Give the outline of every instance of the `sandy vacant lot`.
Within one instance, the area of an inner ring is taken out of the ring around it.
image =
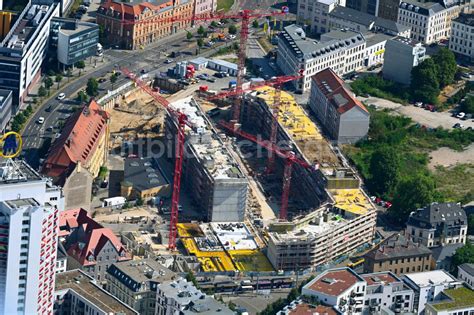
[[[446,167],[452,166],[458,164],[465,164],[474,163],[474,144],[472,144],[466,148],[466,150],[460,152],[444,147],[431,152],[430,155],[430,159],[429,168],[432,169],[439,165]]]

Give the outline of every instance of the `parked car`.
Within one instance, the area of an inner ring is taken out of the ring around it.
[[[458,123],[457,123],[453,125],[453,128],[456,129],[461,129],[465,127],[461,124],[459,123]]]
[[[43,124],[45,119],[43,118],[45,117],[39,117],[37,121],[39,124]]]
[[[98,81],[99,83],[103,83],[107,81],[105,78],[99,78]]]
[[[57,97],[58,100],[62,100],[65,99],[66,96],[65,93],[60,93]]]
[[[212,77],[208,77],[206,80],[209,82],[213,83],[216,82],[216,79]]]
[[[219,78],[223,78],[229,75],[225,72],[217,72],[213,75]]]
[[[165,64],[169,64],[173,62],[173,60],[171,59],[166,59],[165,62]]]
[[[456,116],[457,118],[461,119],[465,117],[467,115],[463,112],[459,112]]]
[[[50,105],[44,110],[47,112],[51,112],[53,108],[52,105]]]
[[[417,107],[423,107],[423,102],[416,102],[413,104]]]
[[[424,108],[426,109],[424,110],[434,111],[436,110],[434,105],[430,104],[425,104]]]
[[[229,39],[233,40],[234,39],[236,38],[236,35],[232,34],[229,34]]]

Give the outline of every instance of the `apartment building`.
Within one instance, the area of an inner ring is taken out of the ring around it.
[[[458,266],[458,278],[463,281],[468,286],[472,289],[474,289],[474,264],[470,263],[465,263]]]
[[[42,177],[23,161],[15,162],[11,160],[0,161],[0,314],[51,314],[53,309],[57,238],[58,216],[63,209],[63,198],[61,190]]]
[[[99,42],[99,27],[97,24],[88,22],[82,22],[78,20],[62,18],[53,18],[51,22],[51,46],[56,52],[58,62],[65,66],[73,66],[76,62],[84,60],[97,54],[97,45]]]
[[[418,314],[423,314],[425,310],[425,306],[428,303],[438,301],[443,299],[442,292],[448,289],[453,289],[462,286],[460,281],[455,278],[444,270],[434,270],[423,272],[406,274],[402,276],[402,280],[415,292],[414,301],[414,312]]]
[[[76,269],[61,273],[56,275],[55,300],[54,314],[61,315],[79,314],[90,315],[109,315],[113,314],[130,315],[136,315],[140,314],[116,298],[106,291],[91,277],[80,270]]]
[[[433,315],[472,314],[474,313],[474,292],[471,288],[463,287],[459,287],[461,288],[450,289],[443,291],[439,301],[427,303],[425,309],[425,315]]]
[[[4,131],[12,116],[12,91],[10,90],[6,90],[0,89],[0,132]]]
[[[363,314],[364,301],[364,297],[366,293],[367,285],[366,281],[354,271],[348,268],[342,268],[338,269],[331,269],[322,273],[305,285],[302,289],[302,294],[316,298],[321,304],[334,307],[338,311],[344,314],[352,314],[354,315]]]
[[[144,1],[140,0],[131,2],[123,2],[116,0],[106,0],[100,6],[97,12],[97,24],[102,26],[107,34],[106,41],[108,45],[116,45],[122,48],[131,50],[140,49],[149,44],[155,42],[159,39],[191,26],[191,19],[194,13],[194,1],[189,0],[169,1],[158,1],[154,0]],[[179,16],[183,19],[172,23],[170,18]],[[149,22],[154,20],[158,22]]]
[[[369,15],[377,16],[378,14],[378,9],[380,0],[346,0],[346,7],[356,10],[362,13],[371,14]]]
[[[179,279],[166,281],[157,285],[156,304],[155,315],[172,315],[176,314],[189,315],[195,314],[210,315],[215,314],[230,315],[234,315],[235,313],[223,304],[217,301],[211,296],[204,294],[191,283],[180,277]]]
[[[284,74],[293,75],[303,70],[303,78],[292,82],[295,86],[297,92],[302,93],[309,91],[311,83],[311,77],[318,72],[327,68],[331,68],[339,76],[356,71],[364,67],[364,55],[366,47],[366,42],[364,36],[360,33],[349,30],[332,30],[331,32],[321,35],[320,42],[306,37],[304,30],[296,25],[291,25],[286,27],[279,35],[278,39],[277,58],[277,64]]]
[[[312,78],[309,106],[311,110],[330,136],[331,140],[335,140],[338,143],[354,143],[366,137],[369,129],[370,114],[363,104],[345,87],[343,81],[330,67],[315,74]]]
[[[396,22],[398,21],[398,10],[400,2],[400,0],[379,0],[378,3],[378,9],[377,16],[381,18],[382,18]]]
[[[464,9],[466,5],[463,0],[459,1],[433,2],[422,2],[414,0],[401,1],[398,13],[398,23],[411,27],[411,31],[410,38],[419,41],[424,44],[430,44],[438,42],[442,39],[450,38],[452,20],[458,17],[459,15]]]
[[[474,59],[474,19],[474,14],[460,14],[459,17],[453,20],[452,24],[450,41],[449,42],[449,49],[455,53],[455,54],[467,57],[469,61],[470,60]]]
[[[324,33],[329,32],[330,28],[329,19],[329,15],[336,7],[345,5],[345,0],[320,0],[316,1],[308,0],[299,0],[297,8],[297,20],[301,23],[303,23],[310,26],[310,31],[313,33]]]
[[[411,73],[412,69],[422,62],[426,57],[426,49],[419,41],[403,37],[396,37],[387,41],[385,47],[384,60],[382,73],[384,78],[390,80],[406,85],[411,84]]]
[[[194,3],[194,16],[198,16],[203,15],[210,14],[216,11],[217,9],[217,1],[215,0],[195,0]],[[195,25],[199,23],[199,21],[194,21]]]
[[[368,315],[371,314],[385,314],[390,312],[408,314],[412,312],[414,300],[414,291],[410,288],[399,278],[391,272],[385,272],[387,271],[359,275],[367,282],[366,293],[364,297],[364,308],[363,313]]]
[[[418,242],[428,247],[433,247],[459,243],[466,244],[467,226],[467,217],[465,212],[459,204],[453,203],[437,203],[435,202],[410,214],[407,224],[406,232],[407,236],[411,237],[414,242]]]
[[[52,18],[60,15],[60,7],[58,3],[52,1],[48,4],[44,4],[39,0],[34,0],[28,2],[24,10],[18,16],[15,22],[8,33],[3,39],[0,44],[0,89],[12,90],[13,94],[12,100],[14,106],[13,111],[14,115],[19,109],[33,85],[40,80],[42,62],[46,57],[49,41],[50,24]]]
[[[148,259],[120,262],[116,262],[109,267],[106,274],[107,282],[106,289],[110,293],[142,315],[155,315],[157,287],[160,283],[174,280],[178,275],[162,265],[154,259],[148,258]]]
[[[116,262],[130,260],[131,256],[120,241],[109,228],[105,228],[90,217],[84,209],[73,209],[61,212],[59,219],[59,231],[60,241],[63,243],[68,255],[68,259],[67,263],[69,269],[81,269],[100,283],[105,283],[106,279],[105,275],[109,266]]]
[[[405,273],[427,271],[431,269],[431,261],[432,257],[431,252],[426,246],[415,243],[402,235],[395,234],[382,242],[375,248],[364,254],[364,272],[372,272],[389,271],[395,274],[400,275]]]
[[[193,199],[203,210],[209,222],[243,222],[247,204],[248,184],[247,179],[230,153],[201,109],[198,103],[191,96],[170,104],[172,108],[186,115],[188,121],[192,127],[186,128],[185,158],[183,164],[183,170],[182,181],[190,193]],[[165,122],[165,133],[170,142],[166,147],[174,150],[177,131],[177,123],[175,118],[168,115]],[[175,157],[174,151],[169,156]]]

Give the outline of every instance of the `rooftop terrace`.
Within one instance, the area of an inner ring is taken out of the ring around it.
[[[461,309],[470,308],[474,307],[474,291],[470,289],[465,287],[454,289],[450,289],[443,291],[444,295],[446,295],[447,299],[439,302],[429,303],[433,308],[438,311],[445,311]]]

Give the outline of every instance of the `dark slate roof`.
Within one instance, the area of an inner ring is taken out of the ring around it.
[[[377,18],[370,14],[346,7],[342,6],[337,6],[328,16],[350,21],[364,26],[366,26],[368,29],[372,23],[374,23]]]
[[[405,0],[400,3],[400,8],[414,12],[420,14],[427,16],[431,16],[435,14],[444,10],[445,10],[445,7],[444,7],[440,4],[436,2],[421,2],[414,0]]]
[[[472,263],[464,263],[459,266],[459,268],[463,270],[472,276],[474,276],[474,264]]]
[[[431,248],[432,254],[435,261],[442,261],[454,255],[455,251],[459,248],[464,246],[464,244],[462,243],[457,243],[455,244],[448,244],[443,246],[439,246],[434,248]]]
[[[408,220],[407,225],[412,225],[417,226],[421,228],[432,228],[436,227],[440,223],[444,223],[449,226],[454,225],[460,225],[467,224],[467,217],[465,212],[459,204],[453,203],[433,203],[425,207],[417,210],[411,214]]]
[[[132,184],[133,188],[142,191],[156,187],[169,184],[170,182],[159,165],[156,159],[152,158],[128,158],[125,160],[124,173],[124,180],[129,183]]]
[[[472,27],[473,25],[474,27],[474,14],[465,14],[461,13],[458,18],[454,19],[453,21],[467,25]]]
[[[425,246],[421,244],[415,243],[409,239],[402,235],[398,234],[394,234],[385,240],[381,243],[377,247],[366,253],[363,257],[369,259],[376,261],[382,261],[397,258],[401,258],[416,257],[424,255],[430,255],[432,251]]]

